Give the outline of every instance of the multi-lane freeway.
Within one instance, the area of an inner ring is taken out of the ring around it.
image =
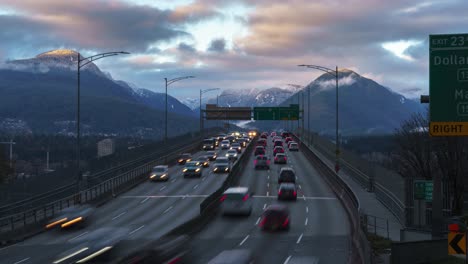
[[[287,165],[277,165],[272,162],[269,170],[255,170],[253,162],[254,156],[250,153],[248,164],[240,175],[239,186],[248,186],[254,193],[252,214],[247,217],[225,217],[218,215],[200,232],[191,238],[191,258],[194,263],[206,263],[222,251],[234,249],[248,249],[255,254],[256,263],[293,263],[299,259],[304,263],[345,263],[349,254],[350,234],[346,212],[337,199],[318,173],[301,152],[289,152],[286,147]],[[62,256],[74,251],[84,239],[103,233],[103,228],[109,229],[126,241],[130,241],[127,248],[123,248],[121,254],[136,248],[145,241],[155,240],[186,221],[198,215],[200,211],[199,205],[209,195],[219,188],[226,178],[227,174],[212,174],[213,163],[206,169],[202,178],[184,179],[181,166],[175,165],[169,169],[171,179],[166,182],[145,182],[98,208],[86,226],[82,229],[62,230],[50,230],[17,244],[0,249],[0,263],[52,263]],[[270,204],[277,203],[277,180],[279,169],[283,166],[292,166],[297,173],[298,201],[278,202],[285,204],[290,208],[291,224],[290,230],[285,232],[264,232],[258,226],[262,212]],[[268,137],[267,155],[272,158],[272,140]],[[218,156],[223,156],[227,151],[218,150]],[[203,152],[194,153],[194,158],[201,156]]]

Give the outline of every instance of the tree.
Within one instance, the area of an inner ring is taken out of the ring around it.
[[[2,183],[6,180],[8,176],[12,171],[7,160],[5,158],[2,151],[0,151],[0,183]]]

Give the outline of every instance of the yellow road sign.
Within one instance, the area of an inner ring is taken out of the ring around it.
[[[448,253],[449,255],[460,254],[465,254],[466,256],[466,238],[464,233],[454,232],[449,232],[448,235]]]
[[[431,136],[468,136],[468,122],[430,122],[430,131],[429,131]]]

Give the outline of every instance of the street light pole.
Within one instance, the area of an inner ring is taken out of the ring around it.
[[[204,122],[202,108],[202,96],[203,94],[211,91],[220,90],[220,88],[211,88],[207,89],[203,89],[205,90],[200,89],[200,100],[199,98],[200,106],[200,134],[202,138],[203,136],[203,126]]]
[[[338,134],[339,128],[339,119],[338,98],[338,79],[339,77],[338,66],[336,66],[335,70],[326,67],[314,65],[307,65],[303,64],[297,66],[311,68],[319,70],[329,74],[335,77],[336,81],[336,133],[335,138],[336,144],[335,158],[336,156],[335,170],[337,174],[340,169],[340,159],[339,157],[340,153],[339,132]]]
[[[172,79],[168,80],[167,78],[164,78],[165,82],[165,129],[164,144],[167,145],[168,131],[168,127],[167,122],[168,124],[168,109],[167,111],[168,103],[168,94],[167,90],[169,85],[175,82],[185,79],[192,78],[196,78],[193,76],[185,76],[183,77],[179,77]]]
[[[77,51],[77,102],[76,125],[76,159],[77,172],[76,170],[77,176],[77,187],[78,193],[80,190],[81,180],[80,161],[81,157],[80,144],[80,136],[81,138],[80,131],[80,69],[90,63],[94,61],[102,58],[124,54],[131,54],[123,51],[119,51],[117,52],[109,52],[98,54],[85,58],[81,58],[81,54]]]

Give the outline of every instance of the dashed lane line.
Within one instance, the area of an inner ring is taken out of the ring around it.
[[[24,262],[30,259],[30,257],[29,257],[27,258],[26,258],[17,262],[13,263],[15,264],[19,264]]]
[[[125,212],[123,212],[118,215],[112,218],[112,220],[114,220],[120,217],[125,214],[127,213]]]
[[[292,256],[291,255],[289,256],[288,257],[284,262],[283,264],[288,264]]]
[[[261,219],[260,217],[259,217],[256,222],[255,225],[258,225]]]
[[[142,204],[146,202],[150,197],[148,197],[146,198],[139,203]]]
[[[249,237],[249,235],[248,235],[240,242],[239,246],[242,246],[246,241]]]
[[[306,218],[305,222],[305,226],[307,226],[308,222],[308,218]]]
[[[136,232],[142,229],[145,225],[143,225],[138,228],[130,232],[129,235],[131,235]]]
[[[296,244],[299,244],[300,243],[303,236],[303,232],[299,237],[297,241],[296,240]]]
[[[68,240],[69,242],[83,236],[87,234],[88,233],[90,232],[87,231],[83,233]]]
[[[164,190],[164,189],[168,187],[166,186],[162,186],[164,187],[160,188],[160,191]]]
[[[171,210],[173,207],[174,206],[170,206],[170,207],[166,209],[163,213],[164,214]]]

